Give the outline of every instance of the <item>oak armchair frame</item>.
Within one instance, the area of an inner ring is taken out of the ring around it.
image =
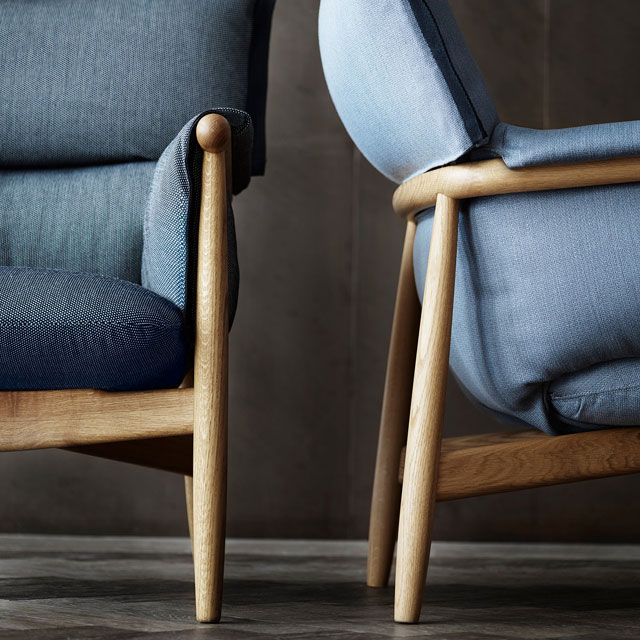
[[[196,138],[203,151],[201,200],[198,241],[195,344],[193,371],[188,374],[180,388],[133,392],[110,392],[87,389],[42,391],[0,391],[0,452],[48,448],[58,448],[184,474],[194,564],[197,619],[202,622],[217,622],[220,617],[224,557],[226,500],[228,361],[227,195],[231,189],[231,131],[228,121],[221,115],[207,114],[197,123]]]
[[[631,473],[640,471],[640,427],[620,428],[554,437],[532,430],[442,439],[442,432],[450,346],[456,259],[459,201],[465,198],[512,193],[583,187],[640,181],[640,157],[636,157],[509,170],[500,158],[439,168],[411,179],[398,188],[393,197],[393,209],[407,221],[388,358],[370,518],[367,584],[373,587],[387,586],[397,536],[395,593],[395,621],[413,623],[419,620],[429,557],[435,502]],[[415,214],[435,204],[435,210],[422,309],[415,290],[412,255],[416,227]]]

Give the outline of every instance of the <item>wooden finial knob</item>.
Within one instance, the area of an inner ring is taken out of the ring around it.
[[[204,151],[214,153],[222,151],[230,140],[231,134],[230,126],[227,120],[224,116],[217,114],[207,114],[198,121],[196,128],[196,137],[199,144]]]

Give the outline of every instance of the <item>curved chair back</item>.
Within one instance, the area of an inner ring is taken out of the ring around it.
[[[399,0],[389,1],[353,0],[322,0],[319,21],[319,38],[325,76],[333,101],[350,136],[365,156],[379,171],[398,183],[430,169],[453,162],[469,150],[487,140],[499,120],[480,72],[468,51],[446,1],[442,0]]]

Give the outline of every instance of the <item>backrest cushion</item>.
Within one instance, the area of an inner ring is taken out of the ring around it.
[[[0,265],[37,267],[94,273],[140,283],[143,240],[143,214],[145,201],[155,168],[156,162],[136,162],[121,164],[79,168],[0,171]]]
[[[249,111],[256,128],[256,154],[253,173],[261,173],[264,160],[264,106],[268,38],[273,0],[0,0],[0,167],[94,164],[135,160],[156,160],[189,119],[206,108],[231,107]]]
[[[487,140],[499,120],[481,75],[463,40],[446,0],[322,0],[319,19],[320,46],[325,77],[336,108],[349,134],[365,156],[377,169],[397,183],[428,170],[454,161],[470,149]]]

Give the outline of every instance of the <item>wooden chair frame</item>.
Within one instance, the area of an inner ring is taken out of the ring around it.
[[[533,430],[443,439],[442,434],[451,331],[456,258],[459,200],[466,198],[512,193],[592,186],[640,181],[640,157],[546,166],[510,170],[500,158],[446,167],[414,177],[396,189],[392,207],[407,221],[387,367],[370,520],[367,583],[373,587],[387,586],[397,534],[395,597],[395,621],[413,623],[419,620],[429,557],[435,502],[638,472],[640,468],[640,427],[622,428],[555,437]],[[435,204],[435,212],[422,309],[415,291],[412,255],[416,227],[415,214]]]
[[[228,355],[227,193],[231,183],[231,132],[227,120],[221,115],[207,114],[197,124],[196,137],[203,151],[202,182],[198,248],[195,344],[193,374],[188,374],[181,388],[135,392],[109,392],[93,390],[15,391],[0,392],[0,451],[59,448],[184,474],[194,564],[197,619],[202,622],[216,622],[220,619],[224,555],[226,502]]]

